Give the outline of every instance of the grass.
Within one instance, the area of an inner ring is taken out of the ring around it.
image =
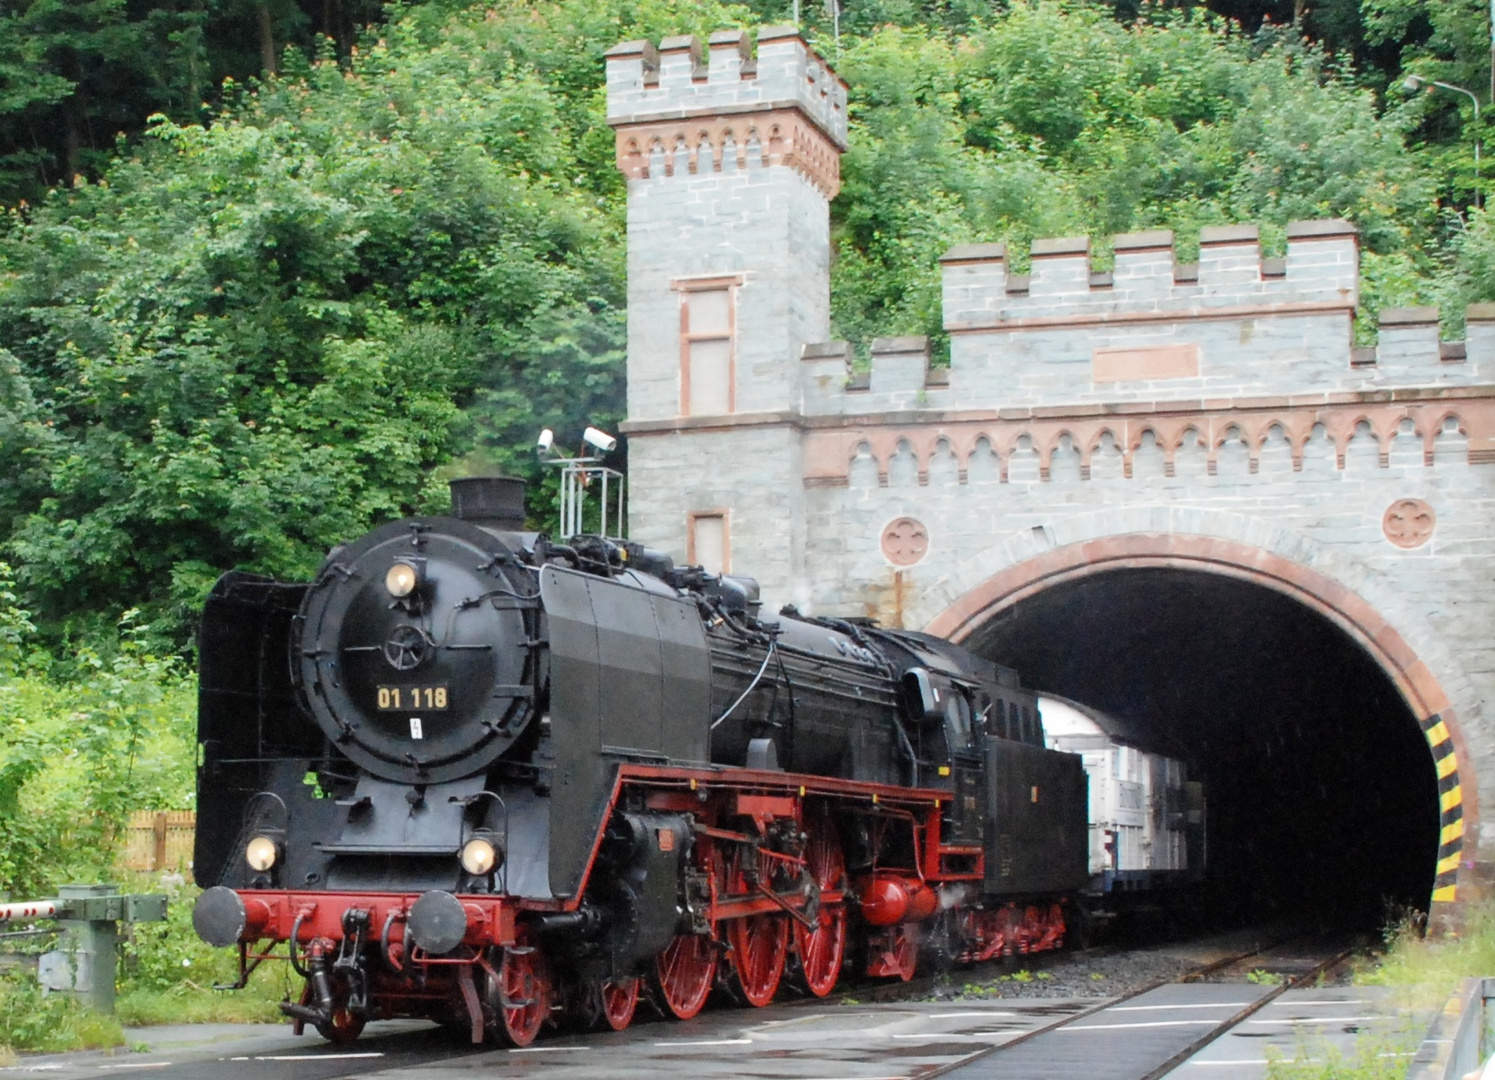
[[[185,983],[167,990],[133,989],[121,994],[116,1003],[116,1017],[122,1025],[132,1027],[192,1023],[278,1023],[284,1018],[277,1005],[286,996],[269,972],[260,972],[258,982],[253,977],[248,987],[239,991],[220,991]]]
[[[123,1030],[117,1019],[87,1009],[70,996],[58,994],[43,995],[33,976],[28,973],[0,979],[0,1051],[13,1059],[17,1050],[49,1052],[115,1047],[124,1044]]]
[[[1495,907],[1472,911],[1463,930],[1436,938],[1423,937],[1420,918],[1403,918],[1385,933],[1386,951],[1359,963],[1354,980],[1356,985],[1388,987],[1391,992],[1390,1005],[1408,1020],[1393,1031],[1362,1035],[1348,1054],[1317,1040],[1302,1040],[1291,1058],[1268,1051],[1268,1080],[1399,1080],[1406,1075],[1407,1064],[1423,1038],[1426,1020],[1418,1024],[1410,1018],[1416,1013],[1425,1018],[1441,1007],[1466,977],[1495,974]]]
[[[1267,1080],[1404,1080],[1408,1064],[1422,1037],[1421,1029],[1409,1024],[1395,1032],[1373,1036],[1362,1036],[1351,1053],[1345,1054],[1336,1048],[1307,1039],[1300,1041],[1292,1059],[1286,1058],[1274,1047],[1267,1048]]]

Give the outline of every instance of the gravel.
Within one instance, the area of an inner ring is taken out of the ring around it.
[[[993,972],[993,964],[966,970],[955,969],[939,979],[932,996],[937,999],[1042,998],[1109,998],[1129,993],[1151,983],[1175,978],[1198,966],[1199,959],[1161,949],[1122,952],[1099,949],[1050,957],[1010,958]]]

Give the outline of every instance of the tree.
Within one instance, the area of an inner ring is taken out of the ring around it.
[[[1204,224],[1255,220],[1278,230],[1291,219],[1343,215],[1356,220],[1371,251],[1398,251],[1432,236],[1437,220],[1433,184],[1404,145],[1405,113],[1378,114],[1376,99],[1293,34],[1265,31],[1251,38],[1202,13],[1159,14],[1153,21],[1122,26],[1099,6],[1036,0],[961,36],[890,26],[843,46],[841,68],[851,85],[852,148],[843,161],[844,192],[833,208],[839,251],[831,290],[839,332],[862,342],[877,334],[940,333],[937,257],[953,243],[1005,239],[1020,263],[1032,237],[1090,234],[1103,257],[1111,233],[1173,226],[1186,246]]]
[[[619,207],[596,193],[619,183],[595,155],[603,132],[600,51],[634,28],[617,9],[575,3],[542,29],[517,3],[504,18],[412,12],[360,49],[350,63],[295,60],[281,79],[232,95],[228,109],[205,127],[156,118],[144,143],[94,182],[57,190],[39,206],[11,211],[0,233],[0,347],[12,357],[0,371],[0,431],[35,462],[4,495],[10,516],[4,543],[30,605],[45,629],[108,636],[120,610],[138,605],[156,644],[179,646],[213,577],[234,565],[295,578],[311,574],[327,549],[381,521],[445,505],[437,467],[472,449],[502,463],[544,423],[572,426],[617,416],[622,404],[623,279]],[[675,26],[681,13],[662,3],[644,14]],[[590,28],[583,59],[574,55],[577,27]],[[691,17],[724,18],[723,12],[691,7]]]

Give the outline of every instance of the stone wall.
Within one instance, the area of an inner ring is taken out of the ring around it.
[[[828,340],[829,199],[839,183],[836,156],[845,143],[844,87],[797,37],[760,31],[755,62],[740,34],[712,35],[709,59],[690,38],[621,46],[609,56],[609,113],[629,187],[629,357],[630,513],[634,537],[683,557],[692,512],[727,513],[733,571],[759,577],[768,609],[791,601],[810,613],[874,616],[890,624],[961,634],[1011,582],[1039,582],[1051,562],[1084,571],[1139,551],[1253,578],[1318,607],[1376,656],[1423,722],[1440,771],[1445,818],[1435,902],[1443,903],[1495,862],[1495,847],[1478,836],[1478,803],[1495,797],[1495,653],[1495,581],[1489,552],[1495,524],[1495,305],[1470,308],[1465,342],[1441,342],[1433,309],[1383,311],[1377,348],[1355,348],[1351,334],[1359,272],[1355,230],[1342,220],[1294,223],[1283,258],[1263,258],[1253,226],[1204,230],[1198,264],[1180,265],[1169,232],[1116,237],[1113,269],[1096,271],[1087,239],[1036,240],[1029,274],[1012,274],[1002,245],[958,246],[941,260],[951,365],[933,370],[922,337],[874,341],[870,372],[853,372],[850,345]],[[686,415],[681,402],[680,283],[704,274],[739,280],[734,407],[715,415]]]

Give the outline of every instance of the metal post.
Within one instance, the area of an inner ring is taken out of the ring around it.
[[[1470,98],[1473,109],[1473,121],[1475,134],[1474,147],[1474,203],[1476,208],[1482,207],[1481,176],[1482,136],[1480,104],[1476,95],[1467,88],[1413,74],[1409,76],[1403,84],[1405,91],[1415,92],[1421,89],[1424,85],[1462,94]],[[1492,67],[1492,92],[1495,92],[1495,67]],[[1492,44],[1492,60],[1495,60],[1495,44]],[[1495,23],[1492,23],[1492,35],[1495,35]],[[1495,9],[1495,0],[1492,0],[1492,9]]]
[[[1474,200],[1476,208],[1482,206],[1481,183],[1481,159],[1482,131],[1480,123],[1480,105],[1476,95],[1465,88],[1435,80],[1431,80],[1434,86],[1466,95],[1471,99],[1473,110],[1473,121],[1475,133],[1474,150]]]
[[[58,898],[64,908],[77,912],[80,917],[60,920],[63,933],[63,949],[70,954],[72,973],[72,990],[88,1005],[101,1013],[111,1013],[114,1009],[118,912],[113,918],[107,918],[107,897],[118,899],[117,886],[101,884],[97,885],[72,885],[60,887]]]

